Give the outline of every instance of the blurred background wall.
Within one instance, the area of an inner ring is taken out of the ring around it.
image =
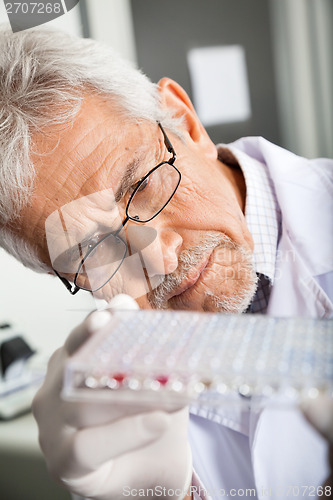
[[[333,59],[331,55],[333,47],[333,4],[331,0],[259,0],[252,2],[244,0],[170,0],[86,0],[80,0],[87,9],[87,34],[114,46],[135,63],[155,81],[164,76],[169,76],[177,80],[187,91],[192,99],[195,82],[189,68],[189,52],[194,49],[237,46],[242,48],[245,55],[246,75],[250,100],[251,114],[246,120],[232,120],[206,127],[214,140],[227,142],[243,135],[261,135],[297,153],[308,157],[333,156]],[[212,78],[217,77],[220,68],[218,64]]]

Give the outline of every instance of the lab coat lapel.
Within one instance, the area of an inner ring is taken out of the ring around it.
[[[333,316],[333,304],[316,280],[316,276],[332,272],[333,268],[333,234],[332,227],[333,199],[332,174],[332,161],[323,159],[315,160],[307,160],[281,148],[260,137],[239,139],[233,146],[266,165],[274,185],[275,192],[282,215],[282,233],[277,252],[276,273],[267,313],[273,316],[300,316],[326,318]]]
[[[325,318],[333,317],[333,304],[312,275],[311,271],[300,256],[287,231],[285,231],[281,238],[277,256],[275,280],[272,289],[268,306],[267,313],[272,316],[295,316]]]

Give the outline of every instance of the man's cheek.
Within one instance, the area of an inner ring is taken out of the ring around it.
[[[136,300],[141,310],[142,309],[152,309],[152,307],[147,298],[147,295],[145,295],[137,299]]]

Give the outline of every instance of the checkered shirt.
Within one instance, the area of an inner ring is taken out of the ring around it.
[[[239,166],[243,173],[246,185],[246,194],[245,215],[248,227],[254,242],[254,248],[253,257],[254,267],[259,279],[256,293],[247,311],[251,313],[266,313],[271,287],[274,281],[275,267],[278,240],[280,236],[281,220],[281,215],[272,181],[270,177],[268,169],[266,165],[251,157],[231,146],[218,145],[218,156],[220,161],[233,167]]]

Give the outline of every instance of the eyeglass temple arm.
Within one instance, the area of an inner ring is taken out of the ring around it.
[[[74,295],[81,289],[75,285],[71,285],[71,283],[66,279],[59,275],[59,274],[53,267],[53,270],[57,276],[59,278],[66,288],[71,294],[72,295]]]
[[[173,156],[172,161],[173,161],[176,159],[176,155],[175,151],[172,146],[169,139],[164,130],[160,122],[158,122],[158,124],[161,130],[164,137],[165,144],[167,149]]]

